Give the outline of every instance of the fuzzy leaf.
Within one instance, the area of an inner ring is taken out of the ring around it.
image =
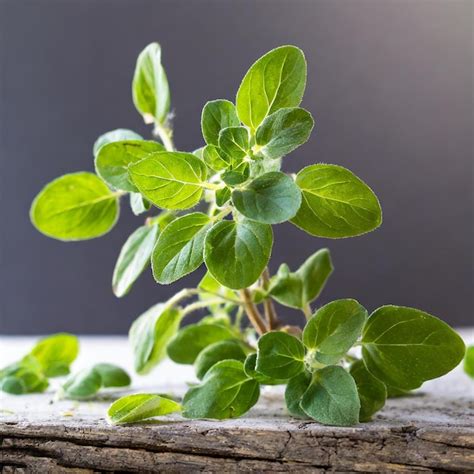
[[[229,127],[222,130],[219,135],[218,145],[221,151],[234,163],[240,163],[245,156],[249,153],[250,146],[249,141],[249,134],[246,128],[241,126],[236,126],[234,127]]]
[[[206,103],[202,111],[201,122],[202,134],[207,144],[214,145],[218,145],[219,133],[225,128],[238,126],[240,125],[240,121],[237,115],[234,104],[232,102],[225,100],[214,100]]]
[[[285,379],[275,379],[262,374],[256,371],[257,355],[256,353],[252,353],[247,356],[244,363],[244,369],[247,375],[252,378],[259,382],[260,384],[265,385],[277,385],[286,384],[287,380]]]
[[[131,130],[125,129],[114,129],[116,130],[109,131],[98,137],[94,144],[93,149],[93,154],[95,159],[101,147],[109,143],[126,140],[141,140],[143,139],[140,135],[135,132]]]
[[[308,418],[308,416],[300,406],[303,395],[308,388],[311,382],[311,376],[308,372],[304,371],[289,380],[285,390],[285,401],[289,414],[298,418]]]
[[[211,145],[207,145],[202,152],[202,157],[207,166],[211,169],[215,171],[221,171],[227,169],[230,165],[230,158],[221,151],[217,146]]]

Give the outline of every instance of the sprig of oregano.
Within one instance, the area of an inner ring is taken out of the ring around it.
[[[100,136],[93,147],[95,173],[81,172],[63,176],[44,187],[31,206],[31,222],[44,234],[62,240],[92,239],[109,231],[117,221],[121,197],[128,196],[133,214],[150,213],[143,224],[126,239],[113,273],[113,290],[118,297],[125,296],[143,271],[150,266],[156,282],[169,285],[205,264],[207,272],[197,288],[180,290],[174,297],[147,310],[133,324],[129,333],[137,374],[148,374],[165,356],[180,364],[194,364],[199,383],[188,390],[181,405],[157,394],[137,394],[118,400],[109,410],[109,418],[113,423],[132,422],[182,409],[184,417],[221,419],[241,416],[257,402],[262,384],[286,384],[286,402],[290,415],[311,418],[325,424],[348,425],[367,420],[384,405],[387,396],[403,395],[429,380],[451,371],[464,357],[464,345],[460,337],[444,322],[418,309],[384,305],[369,316],[367,310],[354,299],[337,300],[324,306],[314,313],[311,306],[323,289],[333,270],[329,249],[320,249],[293,271],[284,263],[273,277],[268,270],[274,240],[273,225],[288,221],[313,236],[328,238],[348,238],[374,231],[382,222],[382,210],[373,190],[351,171],[338,165],[318,163],[305,167],[293,176],[282,169],[283,159],[308,140],[315,125],[311,113],[300,107],[306,85],[306,62],[303,52],[295,46],[280,46],[258,59],[244,76],[234,102],[220,99],[205,103],[200,120],[204,144],[194,151],[178,151],[174,143],[169,87],[158,43],[149,44],[138,57],[132,87],[134,104],[159,141],[146,140],[131,130],[117,129]],[[304,329],[286,325],[278,316],[276,304],[301,310],[308,321]],[[202,308],[210,313],[196,324],[181,326],[185,316]],[[251,330],[242,322],[246,314]]]

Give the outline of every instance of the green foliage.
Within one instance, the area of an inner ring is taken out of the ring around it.
[[[146,140],[131,130],[115,129],[99,137],[93,147],[96,174],[83,172],[62,176],[46,186],[33,201],[30,218],[41,233],[62,240],[82,240],[100,236],[112,228],[119,214],[119,197],[128,195],[134,215],[150,212],[144,224],[129,237],[122,248],[113,275],[113,291],[119,298],[127,293],[151,260],[153,274],[158,284],[170,284],[196,270],[204,261],[207,271],[197,288],[183,289],[166,302],[153,306],[132,324],[129,335],[136,373],[147,374],[167,355],[176,363],[194,364],[199,385],[192,386],[183,399],[183,416],[190,418],[232,418],[242,415],[258,401],[260,385],[286,384],[285,399],[289,414],[332,425],[350,425],[370,419],[384,404],[387,396],[404,396],[427,380],[443,375],[455,367],[464,357],[464,342],[447,324],[419,310],[393,306],[380,307],[367,319],[367,312],[355,299],[334,300],[312,313],[311,307],[334,269],[327,248],[314,253],[293,273],[285,262],[272,277],[268,266],[273,244],[273,225],[289,221],[311,235],[326,238],[354,237],[376,229],[383,222],[379,201],[371,189],[352,172],[340,166],[320,163],[305,167],[295,175],[285,172],[285,157],[307,141],[315,125],[311,113],[299,107],[306,85],[306,59],[296,46],[280,46],[258,59],[246,73],[236,95],[236,105],[222,98],[205,103],[201,119],[203,145],[191,153],[175,149],[169,89],[158,43],[151,43],[139,54],[132,84],[133,103],[161,143]],[[46,390],[49,376],[65,375],[77,354],[77,340],[68,335],[58,335],[40,342],[30,355],[0,371],[0,387],[6,392],[19,394]],[[155,394],[135,394],[120,399],[109,408],[109,420],[114,423],[134,422],[180,410],[180,404]],[[102,387],[128,385],[129,376],[114,366],[97,364],[68,378],[63,389],[66,396],[79,399],[93,396]],[[301,310],[309,321],[303,331],[280,320],[276,303]],[[184,316],[203,308],[209,312],[201,321],[178,329]],[[465,371],[474,376],[474,355],[470,348],[465,361]],[[353,346],[362,346],[362,360],[354,359]],[[245,329],[245,313],[255,330]],[[155,207],[167,210],[154,216]]]
[[[464,369],[465,373],[469,375],[472,378],[474,378],[474,345],[472,345],[467,348],[464,361]]]
[[[364,362],[368,370],[376,377],[390,386],[405,390],[417,389],[425,381],[442,376],[457,366],[463,359],[465,352],[465,345],[460,336],[445,323],[432,315],[416,309],[391,305],[381,307],[372,313],[364,328],[362,340],[362,353]]]
[[[303,202],[297,214],[291,221],[297,226],[311,235],[329,238],[340,238],[357,236],[373,230],[382,223],[382,212],[377,198],[371,189],[351,172],[343,167],[334,165],[318,164],[306,167],[297,174],[296,183],[301,189],[303,196]]]
[[[131,380],[128,374],[121,368],[113,364],[105,363],[100,363],[88,368],[84,369],[70,376],[62,386],[60,393],[64,398],[75,399],[86,399],[95,396],[101,388],[118,387],[130,386]]]
[[[303,309],[310,303],[319,296],[333,270],[330,254],[328,249],[321,249],[307,259],[296,272],[291,272],[286,264],[282,264],[279,269],[277,274],[271,281],[269,292],[272,297],[278,302],[283,305],[298,309]]]
[[[223,360],[214,365],[205,375],[201,383],[189,389],[183,400],[183,416],[187,418],[211,418],[215,419],[236,418],[244,414],[259,400],[259,383],[245,374],[243,363],[236,360]]]
[[[232,201],[237,210],[246,217],[252,220],[268,224],[276,224],[284,222],[295,216],[301,204],[301,193],[291,177],[281,172],[269,172],[258,177],[246,185],[239,189],[235,189],[232,193]]]
[[[109,190],[100,178],[90,173],[83,172],[64,175],[46,185],[33,201],[30,212],[30,217],[33,224],[39,231],[48,236],[61,240],[69,241],[89,239],[101,236],[106,233],[114,226],[119,214],[119,207],[117,195]]]
[[[135,423],[154,417],[167,415],[181,410],[180,404],[168,398],[155,394],[132,394],[120,398],[113,403],[109,408],[107,412],[107,416],[110,423],[114,424]]]
[[[158,225],[144,225],[135,230],[128,238],[121,250],[113,272],[112,285],[114,293],[117,297],[121,297],[127,294],[136,280],[150,263],[150,259],[159,231]]]
[[[163,303],[158,303],[149,309],[133,322],[129,332],[129,341],[132,348],[134,359],[134,368],[137,373],[143,375],[148,373],[166,356],[166,347],[168,343],[177,332],[181,319],[181,315],[180,311]]]

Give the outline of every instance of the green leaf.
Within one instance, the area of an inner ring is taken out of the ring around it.
[[[271,159],[279,158],[291,152],[307,141],[314,126],[314,120],[309,112],[301,108],[284,108],[266,117],[256,131],[256,150],[258,154],[266,158]]]
[[[131,194],[130,192],[130,206],[133,213],[133,214],[137,216],[147,211],[151,208],[151,204],[139,193],[132,192]]]
[[[387,393],[387,398],[395,398],[404,397],[410,395],[410,391],[408,390],[403,390],[395,387],[391,387],[386,385]]]
[[[236,418],[244,414],[259,400],[259,384],[245,374],[242,362],[234,360],[225,360],[217,363],[207,372],[201,384],[189,389],[183,400],[183,416],[187,418],[211,418],[215,419]]]
[[[217,146],[211,145],[207,145],[203,150],[202,157],[207,166],[211,169],[215,171],[221,171],[228,168],[230,165],[230,158],[223,153]]]
[[[117,400],[108,408],[107,415],[108,419],[112,424],[133,423],[157,416],[162,416],[182,410],[180,404],[168,398],[154,394],[133,394],[122,397]]]
[[[387,389],[385,384],[372,375],[366,368],[362,360],[358,360],[351,365],[350,372],[356,383],[361,406],[360,410],[359,419],[362,422],[369,421],[374,414],[384,407],[387,396]]]
[[[451,327],[441,320],[425,312],[412,308],[390,305],[379,308],[372,313],[364,328],[362,340],[362,351],[363,359],[368,370],[376,377],[388,385],[399,389],[408,390],[417,388],[425,381],[439,377],[447,373],[457,366],[464,357],[465,347],[463,340]]]
[[[232,102],[225,100],[214,100],[206,103],[202,112],[201,122],[202,134],[207,144],[214,145],[218,145],[218,140],[220,131],[226,128],[240,125],[240,121],[237,115],[234,104]]]
[[[360,403],[356,384],[351,375],[339,366],[329,366],[314,372],[312,382],[304,394],[301,401],[301,407],[306,414],[315,420],[323,424],[338,426],[350,426],[358,423],[359,419]]]
[[[239,126],[234,127],[229,127],[222,130],[219,135],[218,145],[224,154],[231,159],[233,163],[240,163],[243,158],[249,153],[250,148],[248,131],[245,127]]]
[[[40,365],[42,371],[47,378],[67,375],[69,372],[69,367],[76,358],[79,351],[79,342],[77,337],[71,334],[65,333],[58,333],[41,339],[34,347],[30,353]]]
[[[249,178],[250,174],[250,165],[246,161],[231,167],[222,174],[221,177],[222,181],[229,186],[235,186],[244,183]]]
[[[297,214],[291,222],[311,235],[328,238],[340,238],[357,236],[372,231],[382,223],[382,213],[378,199],[370,188],[350,171],[340,166],[323,164],[317,164],[306,167],[297,174],[296,183],[301,189],[303,196],[303,202]]]
[[[474,378],[474,345],[472,345],[467,348],[465,357],[464,362],[464,369],[465,373],[469,375],[472,378]]]
[[[205,163],[191,153],[171,152],[160,152],[149,156],[137,163],[130,165],[129,170],[132,181],[145,198],[157,206],[166,209],[186,209],[192,207],[198,203],[206,184],[207,173]]]
[[[143,138],[138,134],[131,130],[125,129],[116,129],[111,131],[107,132],[100,136],[98,138],[95,142],[93,148],[93,154],[95,158],[101,148],[101,147],[109,143],[126,140],[142,140]]]
[[[344,299],[331,302],[320,308],[308,322],[305,327],[303,333],[303,343],[307,348],[312,350],[313,356],[317,361],[327,364],[337,363],[357,340],[367,319],[367,310],[355,300],[351,299]]]
[[[282,264],[279,269],[277,274],[272,278],[269,291],[270,295],[281,304],[287,306],[298,309],[302,309],[319,296],[333,270],[330,254],[328,249],[321,249],[308,258],[300,267],[296,272],[291,272],[286,264]]]
[[[244,361],[246,357],[246,354],[239,340],[231,339],[219,341],[209,345],[200,352],[196,359],[194,364],[197,378],[201,380],[213,365],[222,360],[235,360]]]
[[[42,234],[61,240],[68,241],[89,239],[101,236],[109,231],[115,224],[119,214],[119,202],[116,194],[111,192],[101,179],[92,173],[81,172],[64,175],[46,185],[35,198],[30,209],[30,217],[33,224]]]
[[[148,373],[165,357],[167,344],[176,333],[178,329],[181,319],[181,314],[177,309],[167,307],[166,303],[158,303],[149,309],[133,322],[129,332],[129,340],[131,345],[134,358],[134,368],[137,373],[143,375]]]
[[[84,369],[70,376],[63,385],[62,388],[63,393],[66,398],[77,399],[83,399],[91,397],[97,393],[101,387],[102,383],[101,375],[96,371],[94,367]]]
[[[303,344],[296,337],[280,331],[274,331],[264,334],[258,341],[258,348],[256,366],[256,371],[274,379],[289,379],[301,372],[304,368],[304,362],[305,350]]]
[[[95,160],[95,168],[97,173],[107,184],[116,189],[131,192],[136,192],[137,188],[130,182],[128,169],[131,164],[136,163],[153,153],[164,151],[164,146],[154,141],[134,140],[126,140],[111,143],[104,145],[100,150]]]
[[[112,285],[114,293],[117,297],[121,297],[127,294],[136,280],[150,263],[150,259],[160,228],[156,225],[146,225],[138,228],[130,235],[121,250],[113,272]]]
[[[284,222],[295,216],[301,204],[301,193],[292,178],[281,172],[271,172],[264,174],[250,182],[244,188],[236,189],[232,192],[232,201],[239,212],[248,218],[260,222],[270,224],[276,224]]]
[[[250,128],[252,133],[267,116],[282,108],[298,106],[302,99],[306,83],[306,61],[303,53],[299,48],[292,46],[282,46],[269,52],[255,62],[244,77],[237,93],[236,102],[237,113],[241,121]]]
[[[303,395],[311,383],[311,376],[308,372],[304,371],[289,380],[285,390],[285,400],[288,411],[292,416],[299,418],[308,418],[308,415],[303,410],[300,405]]]
[[[151,43],[142,51],[138,57],[133,78],[132,89],[133,101],[139,113],[143,115],[146,123],[151,123],[155,121],[162,124],[165,122],[170,109],[170,96],[169,87],[165,71],[161,64],[161,49],[159,43]]]
[[[206,233],[210,227],[212,222],[211,218],[205,214],[197,212],[182,216],[176,219],[167,226],[160,235],[153,251],[152,264],[153,274],[157,282],[163,284],[169,284],[196,270],[203,263],[203,254],[204,240]]]
[[[286,384],[287,379],[277,379],[267,376],[256,371],[257,353],[252,353],[247,356],[244,363],[244,369],[246,374],[257,381],[261,384],[266,385],[277,385]]]
[[[213,299],[216,294],[224,297],[228,299],[234,299],[237,303],[239,301],[236,297],[235,292],[222,285],[214,278],[210,272],[206,272],[206,273],[198,285],[198,288],[204,292],[208,292]]]
[[[273,243],[273,233],[270,225],[263,224],[248,220],[243,220],[239,222],[225,220],[214,225],[207,234],[205,239],[204,260],[209,271],[220,283],[229,288],[236,289],[246,288],[257,280],[267,265],[270,256]]]
[[[130,377],[126,371],[120,367],[116,365],[107,363],[98,363],[100,364],[95,364],[93,368],[100,374],[101,380],[101,386],[105,388],[112,387],[121,387],[128,386],[132,383]]]
[[[218,207],[222,207],[228,202],[231,197],[231,190],[227,187],[226,187],[216,191],[216,203]]]
[[[201,351],[208,346],[216,342],[229,339],[234,339],[236,335],[229,327],[219,324],[200,323],[202,324],[191,324],[181,329],[170,342],[167,347],[167,351],[168,355],[174,362],[182,364],[193,364]]]
[[[13,395],[21,395],[27,393],[27,388],[24,382],[21,378],[14,376],[7,376],[0,380],[0,390],[6,393]]]
[[[26,393],[39,393],[45,391],[49,384],[47,379],[42,372],[42,368],[37,359],[36,359],[31,355],[26,355],[21,361],[9,365],[0,371],[0,389],[8,393],[18,395]]]

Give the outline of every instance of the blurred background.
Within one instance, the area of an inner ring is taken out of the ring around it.
[[[304,50],[308,63],[308,85],[302,105],[313,113],[317,125],[309,142],[285,159],[285,169],[292,172],[314,162],[328,162],[348,167],[372,187],[381,200],[385,221],[380,229],[363,237],[335,241],[310,237],[288,223],[277,227],[271,268],[275,270],[285,260],[294,269],[310,254],[324,245],[331,249],[335,270],[317,305],[342,297],[356,298],[370,310],[388,303],[419,307],[457,326],[473,325],[473,217],[472,1],[402,0],[73,0],[0,0],[0,334],[42,334],[63,330],[84,334],[104,333],[122,334],[142,311],[184,287],[196,284],[204,272],[200,271],[171,286],[158,286],[147,271],[127,296],[119,300],[113,296],[110,286],[113,267],[123,241],[143,220],[132,215],[127,202],[123,201],[121,218],[114,230],[103,238],[79,243],[64,243],[43,237],[30,224],[28,214],[31,201],[44,184],[63,173],[93,169],[92,146],[98,135],[121,126],[149,137],[149,129],[144,125],[131,100],[131,80],[137,54],[151,41],[161,42],[175,113],[175,140],[179,149],[189,151],[201,146],[200,115],[205,101],[217,98],[234,99],[241,79],[253,61],[270,49],[283,44],[295,44]],[[301,317],[286,309],[288,321]]]

